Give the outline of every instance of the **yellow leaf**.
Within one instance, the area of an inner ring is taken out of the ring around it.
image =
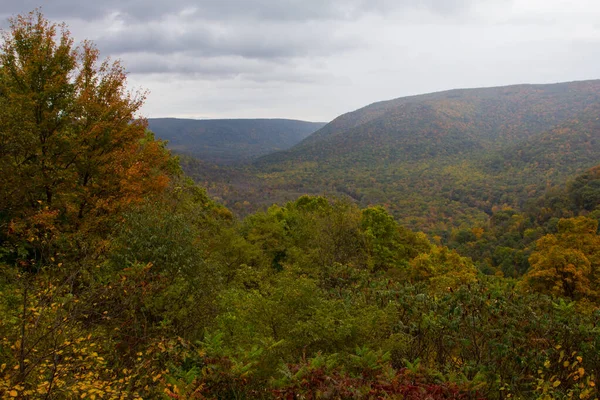
[[[18,392],[15,390],[11,390],[9,394],[10,394],[11,397],[16,397],[18,396]]]
[[[582,376],[584,375],[585,371],[583,367],[580,367],[578,370],[579,375]]]
[[[553,387],[556,387],[560,385],[562,383],[560,382],[562,381],[558,380],[553,383]]]

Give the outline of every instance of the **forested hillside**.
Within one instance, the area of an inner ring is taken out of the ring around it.
[[[571,118],[599,99],[600,80],[543,85],[518,85],[502,87],[474,89],[459,89],[442,92],[400,98],[376,103],[338,117],[303,143],[307,145],[330,139],[334,136],[343,135],[348,131],[377,120],[384,121],[420,104],[427,110],[432,110],[438,114],[472,126],[482,140],[493,143],[501,143],[526,138],[530,135],[548,129],[566,119]]]
[[[220,198],[237,213],[242,215],[275,202],[289,201],[302,194],[323,194],[348,197],[362,205],[384,204],[400,222],[412,228],[443,236],[450,229],[486,221],[495,209],[505,207],[521,208],[528,200],[537,198],[550,187],[560,184],[600,162],[600,131],[597,118],[600,102],[600,80],[547,85],[521,85],[497,88],[460,90],[404,98],[375,104],[339,117],[292,149],[263,157],[242,169],[230,170],[224,180],[201,172],[190,163],[185,169],[200,181],[209,183],[211,193]]]
[[[600,166],[596,166],[530,200],[520,209],[490,205],[491,218],[465,219],[464,227],[442,231],[435,210],[444,193],[428,202],[424,191],[417,207],[428,207],[441,237],[414,231],[398,223],[383,205],[361,206],[351,199],[304,195],[240,219],[184,174],[164,143],[155,139],[138,113],[144,98],[128,91],[124,68],[118,63],[101,63],[99,52],[89,41],[77,46],[64,26],[53,24],[37,11],[11,20],[0,49],[0,398],[7,399],[579,399],[598,399],[600,336]],[[487,166],[490,175],[507,166],[490,157],[463,159],[470,147],[460,145],[426,161],[416,158],[403,164],[423,172],[418,183],[434,192],[427,166],[462,180],[466,189],[476,165]],[[585,136],[597,121],[584,111],[523,140],[556,149],[595,146],[594,138]],[[246,180],[247,191],[257,190],[249,170],[235,171],[183,157],[183,166],[220,177],[225,191],[228,179]],[[524,144],[513,159],[507,156],[505,163],[516,171],[528,168],[540,159],[555,160]],[[420,106],[408,108],[433,118],[424,135],[453,119]],[[473,144],[472,149],[490,147],[473,131],[467,140],[450,131],[447,137]],[[356,187],[347,190],[354,196],[366,187],[366,170],[354,169]],[[402,143],[414,143],[418,151],[428,151],[407,134],[414,125],[401,123]],[[313,167],[307,162],[290,173],[290,183]],[[273,164],[262,179],[286,179]],[[370,185],[385,194],[378,174]],[[580,142],[562,140],[563,135],[580,135]],[[411,207],[403,207],[403,219],[410,220]],[[399,165],[389,176],[395,179],[403,172]]]
[[[475,260],[481,270],[490,273],[501,272],[504,276],[519,277],[530,269],[530,257],[536,246],[536,241],[545,235],[559,233],[559,223],[561,218],[585,217],[600,221],[600,166],[596,166],[564,184],[549,189],[543,196],[530,200],[520,209],[505,207],[494,211],[487,222],[447,232],[445,238],[453,248]]]
[[[159,139],[168,141],[168,147],[176,152],[190,155],[206,161],[221,164],[237,163],[268,154],[280,150],[285,150],[293,146],[323,126],[325,124],[293,120],[277,119],[242,119],[220,120],[201,120],[166,118],[154,118],[148,120],[149,129],[153,131]]]

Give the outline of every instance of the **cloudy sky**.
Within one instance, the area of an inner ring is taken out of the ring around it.
[[[230,118],[275,117],[325,121],[373,102],[409,95],[455,88],[491,86],[519,83],[545,83],[600,78],[600,1],[596,0],[92,0],[0,0],[0,27],[7,28],[7,17],[40,7],[48,19],[67,22],[76,40],[92,39],[104,55],[121,59],[129,72],[130,87],[149,89],[150,95],[143,112],[148,117]]]

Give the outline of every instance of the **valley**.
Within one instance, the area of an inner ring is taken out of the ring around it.
[[[241,167],[218,169],[218,174],[191,161],[184,163],[184,169],[199,182],[206,184],[210,192],[239,215],[297,198],[299,194],[324,194],[349,198],[361,205],[383,204],[404,226],[440,235],[452,229],[484,222],[494,211],[503,207],[522,208],[527,201],[541,196],[548,188],[558,185],[600,163],[600,123],[598,119],[600,95],[600,80],[546,85],[520,85],[498,88],[458,90],[381,102],[340,116],[290,149],[266,155]]]

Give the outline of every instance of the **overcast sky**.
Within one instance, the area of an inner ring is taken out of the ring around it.
[[[600,78],[600,0],[155,0],[0,0],[0,27],[6,27],[8,17],[40,7],[47,18],[68,23],[76,40],[91,39],[96,43],[102,54],[121,59],[129,72],[129,83],[132,88],[144,88],[151,91],[143,112],[146,117],[232,118],[275,117],[328,121],[341,114],[381,100],[454,88],[492,86],[520,83],[545,83]]]

